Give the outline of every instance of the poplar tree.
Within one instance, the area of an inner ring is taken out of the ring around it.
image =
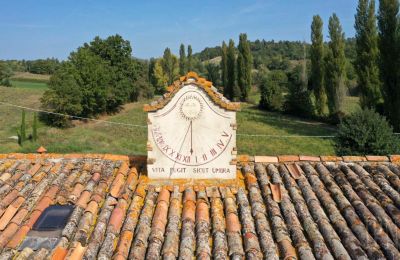
[[[242,33],[239,37],[238,53],[237,68],[237,79],[238,85],[240,89],[241,95],[240,97],[241,101],[247,101],[252,82],[251,72],[252,68],[252,56],[249,42],[246,34]]]
[[[363,108],[376,108],[381,98],[378,61],[379,50],[378,49],[378,40],[375,11],[375,0],[359,0],[357,10],[357,14],[355,15],[356,45],[356,50],[355,69],[358,76],[358,83],[360,91],[360,103]]]
[[[317,15],[313,17],[311,28],[311,50],[310,54],[311,60],[311,73],[310,77],[312,89],[314,93],[315,98],[316,110],[318,115],[323,115],[326,102],[326,98],[324,82],[324,48],[322,28],[323,26],[323,22],[320,16]]]
[[[162,69],[165,74],[167,78],[167,84],[170,85],[176,80],[178,76],[179,70],[178,60],[177,57],[172,54],[170,49],[166,48],[162,59],[161,62]]]
[[[38,128],[37,123],[37,113],[34,113],[33,117],[32,132],[32,139],[33,141],[37,141],[37,126]]]
[[[186,69],[186,61],[185,46],[182,44],[181,43],[179,54],[180,54],[179,59],[179,66],[180,74],[181,76],[186,74],[187,70]]]
[[[23,109],[21,113],[22,113],[21,116],[20,134],[21,138],[19,139],[21,139],[21,143],[23,143],[26,139],[26,129],[25,114],[25,110]]]
[[[325,64],[325,77],[329,111],[331,116],[335,117],[339,117],[340,113],[344,113],[342,109],[345,92],[345,70],[346,60],[344,51],[345,47],[344,35],[340,21],[335,12],[329,19],[329,26],[328,24],[329,31],[330,41],[328,45],[329,46]]]
[[[384,100],[384,107],[385,113],[396,131],[400,131],[400,57],[399,16],[399,0],[380,0],[379,3],[378,19],[379,39],[380,61],[380,73],[383,86],[382,88],[382,92]]]
[[[188,71],[192,71],[193,69],[193,64],[192,49],[191,45],[188,45],[187,58],[187,69]]]
[[[229,44],[227,52],[227,73],[228,71],[227,78],[227,97],[231,100],[235,101],[239,100],[240,96],[240,90],[236,83],[236,65],[235,48],[234,41],[231,39],[229,42]]]
[[[227,89],[228,83],[228,79],[227,56],[227,46],[224,40],[222,44],[221,55],[221,61],[220,65],[221,69],[221,80],[224,92],[223,90],[223,92],[225,96],[228,96],[228,87]]]

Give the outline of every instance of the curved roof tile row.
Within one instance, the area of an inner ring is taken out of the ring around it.
[[[262,163],[249,160],[242,163],[240,175],[242,186],[164,186],[151,183],[123,157],[111,157],[80,156],[69,158],[0,158],[0,259],[157,259],[161,256],[166,259],[187,259],[195,257],[201,259],[217,258],[248,259],[400,259],[400,164],[388,160],[371,162],[366,160],[355,162],[336,161],[332,162],[308,161]],[[73,212],[62,232],[55,248],[35,251],[28,247],[20,251],[19,247],[44,209],[53,204],[75,204]]]

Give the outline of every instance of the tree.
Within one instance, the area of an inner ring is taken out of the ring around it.
[[[324,113],[324,110],[326,102],[326,98],[324,82],[324,48],[322,28],[323,26],[323,22],[320,16],[317,15],[313,17],[311,28],[311,41],[312,43],[310,52],[311,64],[311,73],[310,78],[312,90],[314,94],[317,114],[321,117]]]
[[[378,19],[379,37],[380,63],[380,69],[382,84],[383,84],[382,91],[384,102],[384,110],[390,123],[391,123],[396,131],[400,131],[400,82],[400,38],[399,33],[400,29],[399,20],[399,0],[380,0],[379,3]]]
[[[378,38],[376,25],[375,6],[375,0],[359,0],[357,11],[355,18],[356,42],[356,58],[354,63],[356,72],[358,76],[358,84],[360,92],[360,103],[363,108],[376,108],[381,99],[378,60],[379,53],[378,46]]]
[[[221,70],[221,79],[222,85],[224,92],[223,92],[226,97],[228,95],[227,91],[228,81],[228,76],[227,57],[227,46],[225,42],[226,41],[223,41],[221,51],[221,60],[220,64]]]
[[[357,112],[344,119],[339,126],[335,145],[336,151],[339,155],[366,155],[370,154],[383,155],[388,155],[400,152],[399,146],[400,144],[399,140],[393,133],[393,129],[386,120],[386,119],[374,111],[369,109],[365,109]]]
[[[26,139],[26,128],[25,115],[25,111],[24,109],[22,110],[21,119],[20,131],[21,141],[21,145]]]
[[[162,57],[161,64],[162,68],[167,77],[167,84],[170,85],[179,77],[179,67],[178,60],[176,56],[172,54],[169,48],[166,48],[164,52],[163,59]]]
[[[0,85],[7,86],[7,87],[11,87],[10,77],[11,77],[13,73],[11,68],[7,63],[0,61]]]
[[[149,90],[140,88],[149,88],[149,84],[142,84],[138,81],[147,80],[146,73],[146,64],[137,60],[132,58],[132,49],[129,41],[124,40],[120,35],[115,35],[104,39],[97,37],[90,43],[86,43],[75,51],[71,52],[68,60],[62,63],[52,76],[49,83],[49,89],[44,94],[41,100],[44,109],[59,113],[82,117],[94,117],[102,113],[112,113],[118,111],[124,103],[131,101],[136,101],[141,95]],[[41,118],[54,125],[59,126],[69,126],[69,117],[57,115],[49,115],[45,116],[41,115]]]
[[[34,113],[33,117],[32,132],[32,140],[36,142],[37,140],[37,130],[38,126],[37,123],[38,125],[37,118],[37,113]]]
[[[212,81],[214,86],[219,86],[219,77],[220,79],[219,70],[220,70],[218,65],[210,62],[206,64],[207,78],[207,79],[211,81],[211,83]]]
[[[162,63],[162,59],[159,59],[155,64],[153,73],[155,80],[155,91],[157,94],[161,94],[165,93],[166,88],[168,85],[168,76],[164,71]]]
[[[229,42],[229,46],[227,50],[227,87],[226,85],[227,91],[226,89],[227,97],[231,100],[236,101],[240,99],[240,89],[237,84],[236,81],[236,61],[235,48],[234,41],[231,39]]]
[[[240,89],[241,94],[240,99],[242,101],[247,101],[252,82],[252,77],[251,73],[252,67],[252,62],[253,64],[249,41],[247,39],[247,34],[240,34],[239,39],[238,52],[239,52],[238,56],[237,65],[237,79],[238,85]]]
[[[270,72],[265,76],[261,79],[261,83],[259,87],[261,95],[259,106],[260,108],[275,111],[280,111],[282,108],[284,102],[283,97],[283,89],[287,83],[287,79],[286,74],[282,71],[275,70]]]
[[[325,76],[326,88],[328,100],[328,106],[330,114],[335,120],[343,113],[343,101],[345,93],[345,72],[346,60],[344,50],[345,48],[344,35],[339,19],[335,13],[329,18],[329,33],[330,39],[328,51],[326,58],[325,65]]]
[[[187,71],[186,66],[186,61],[185,46],[182,44],[181,43],[179,54],[180,54],[179,59],[179,70],[180,75],[186,75]]]
[[[307,87],[307,82],[305,81],[304,70],[304,64],[302,65],[297,65],[292,71],[288,73],[288,93],[286,98],[285,107],[285,112],[295,115],[305,117],[310,117],[314,113],[313,105],[311,99],[310,92]]]
[[[187,69],[188,71],[192,71],[193,69],[193,62],[192,49],[191,45],[188,45],[187,56]]]

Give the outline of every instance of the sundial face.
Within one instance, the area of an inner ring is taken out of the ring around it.
[[[229,179],[234,177],[236,173],[236,166],[230,163],[235,157],[234,147],[236,146],[236,133],[234,129],[235,120],[235,112],[227,111],[215,104],[205,92],[204,90],[193,84],[184,86],[172,99],[165,107],[153,113],[149,113],[149,143],[151,148],[148,153],[148,157],[154,160],[154,164],[148,164],[148,173],[150,177],[157,178],[196,178],[200,179],[217,178]]]

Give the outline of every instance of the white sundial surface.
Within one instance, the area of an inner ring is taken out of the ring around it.
[[[149,158],[155,158],[155,164],[147,169],[150,170],[149,175],[153,172],[157,178],[167,175],[171,178],[216,178],[215,172],[223,173],[222,167],[232,176],[233,167],[229,164],[232,159],[232,150],[236,143],[235,132],[230,125],[235,122],[235,113],[231,111],[227,111],[214,104],[214,103],[203,90],[195,85],[187,85],[180,90],[165,107],[152,114],[148,113],[151,124],[149,127],[149,139],[153,149],[149,154]],[[223,175],[222,178],[232,178]]]

